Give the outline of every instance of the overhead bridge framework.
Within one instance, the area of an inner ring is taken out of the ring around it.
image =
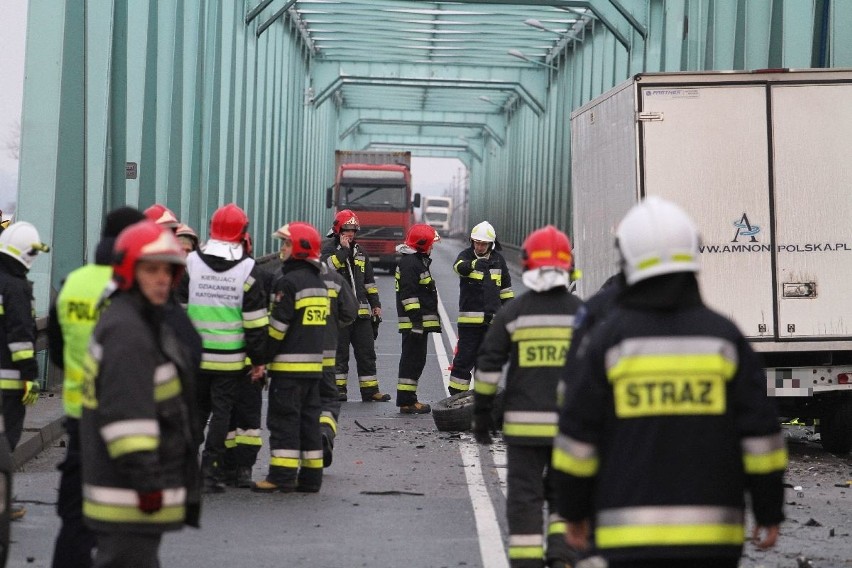
[[[234,200],[248,211],[258,252],[266,253],[275,245],[269,235],[286,220],[305,219],[324,229],[329,220],[323,193],[332,181],[335,149],[408,149],[416,156],[458,157],[467,167],[469,222],[489,219],[507,243],[520,243],[530,230],[549,222],[570,231],[570,112],[637,72],[775,68],[852,67],[852,2],[836,0],[513,0],[469,1],[375,0],[242,0],[223,2],[204,0],[32,0],[29,11],[18,208],[17,217],[35,223],[54,251],[37,259],[33,269],[39,311],[45,310],[50,289],[94,252],[104,213],[117,205],[164,203],[206,238],[208,217],[219,205]]]

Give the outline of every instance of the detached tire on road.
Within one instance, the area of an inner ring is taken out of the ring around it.
[[[436,402],[432,406],[432,416],[438,431],[471,431],[474,407],[474,392],[470,390],[456,394]],[[492,413],[493,426],[497,429],[502,429],[504,396],[504,389],[498,389],[495,398]]]
[[[465,391],[435,402],[432,406],[432,415],[436,426],[439,431],[467,431],[471,429],[474,405],[473,391]]]
[[[820,434],[822,447],[827,451],[834,454],[848,454],[852,448],[852,400],[841,400],[826,406],[820,417]]]

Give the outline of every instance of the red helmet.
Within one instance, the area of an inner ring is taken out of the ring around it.
[[[358,231],[360,228],[360,223],[353,210],[345,209],[340,211],[336,214],[330,231],[328,236],[338,235],[341,230],[353,230]]]
[[[185,263],[183,251],[173,233],[169,230],[149,220],[143,220],[127,227],[119,235],[113,248],[113,277],[120,290],[127,290],[133,287],[135,278],[135,266],[141,260],[156,260],[168,262],[182,267]],[[173,284],[177,283],[182,275],[183,269],[175,270]]]
[[[573,256],[571,243],[567,235],[552,225],[548,225],[529,234],[523,244],[522,250],[523,267],[525,271],[544,267],[551,267],[570,270],[573,264]]]
[[[321,238],[317,230],[310,224],[306,222],[296,221],[285,224],[273,233],[273,237],[290,239],[292,246],[291,258],[318,263],[320,256]]]
[[[213,239],[235,243],[240,243],[245,240],[249,222],[247,215],[237,204],[230,203],[216,210],[212,215],[210,225],[211,229],[210,236]]]
[[[178,219],[172,211],[166,207],[160,204],[155,204],[144,210],[144,215],[150,220],[166,228],[175,229],[178,227],[179,223]]]
[[[405,244],[421,253],[425,253],[429,251],[434,243],[440,241],[440,237],[435,229],[430,224],[413,224],[406,235]]]

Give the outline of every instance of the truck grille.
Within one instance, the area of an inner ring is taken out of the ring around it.
[[[358,241],[362,243],[366,240],[389,240],[396,241],[400,243],[404,240],[404,233],[401,227],[375,227],[362,226],[359,230],[357,236]]]

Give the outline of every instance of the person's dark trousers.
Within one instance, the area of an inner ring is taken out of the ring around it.
[[[477,353],[489,326],[479,325],[481,326],[458,326],[458,339],[455,353],[451,368],[449,391],[450,395],[469,390],[471,381],[471,373],[475,365]]]
[[[52,564],[52,568],[89,568],[92,564],[92,554],[96,544],[95,533],[84,524],[82,512],[82,479],[79,419],[66,417],[64,426],[67,436],[67,444],[65,460],[57,466],[61,473],[57,504],[57,513],[62,523],[56,540]]]
[[[564,541],[564,522],[551,513],[548,519],[548,527],[543,527],[543,513],[545,501],[549,512],[556,511],[555,496],[555,487],[548,473],[553,446],[529,446],[510,444],[507,448],[507,493],[506,510],[509,533],[509,545],[510,565],[514,568],[540,568],[544,557],[548,563],[557,560],[573,565],[576,559],[575,554]],[[539,541],[540,553],[536,559],[528,557],[530,543]],[[558,525],[561,530],[557,532],[550,530],[552,525]],[[524,544],[513,546],[513,541]]]
[[[417,403],[417,388],[419,379],[425,367],[429,334],[406,332],[402,334],[402,344],[399,364],[396,406],[408,406]]]
[[[236,398],[232,409],[230,430],[235,431],[234,444],[227,452],[226,463],[226,468],[231,467],[235,468],[244,467],[252,468],[255,464],[262,444],[262,439],[260,434],[263,385],[261,381],[252,381],[248,376],[238,380]]]
[[[323,366],[323,375],[319,387],[319,392],[321,404],[321,408],[323,416],[329,416],[336,422],[339,417],[341,407],[341,403],[339,399],[337,387],[335,383],[335,367],[331,366]]]
[[[198,376],[198,395],[200,414],[203,429],[206,422],[207,428],[203,453],[202,466],[205,477],[222,481],[224,476],[225,441],[229,430],[232,409],[236,400],[240,381],[243,377],[237,374],[200,372]]]
[[[10,449],[14,451],[22,435],[26,411],[26,407],[21,400],[24,391],[17,389],[4,389],[2,392],[2,402],[3,418],[5,426],[5,433]]]
[[[270,383],[267,419],[271,455],[269,473],[267,480],[281,487],[290,487],[305,490],[319,490],[322,482],[322,445],[320,431],[320,412],[319,381],[315,379],[308,379],[273,377]]]
[[[353,324],[339,330],[338,344],[336,358],[336,373],[348,378],[349,364],[349,346],[351,345],[354,352],[360,392],[363,398],[379,392],[376,374],[376,363],[375,342],[371,319],[357,318]],[[343,391],[346,385],[338,385]]]
[[[323,449],[323,462],[325,467],[329,467],[333,459],[333,450],[338,428],[338,420],[341,407],[338,388],[335,381],[335,366],[324,366],[322,378],[320,382],[319,389],[321,411],[320,420],[320,427]]]
[[[98,545],[94,568],[160,568],[158,553],[162,538],[162,533],[142,534],[131,532],[98,532],[97,537]]]

